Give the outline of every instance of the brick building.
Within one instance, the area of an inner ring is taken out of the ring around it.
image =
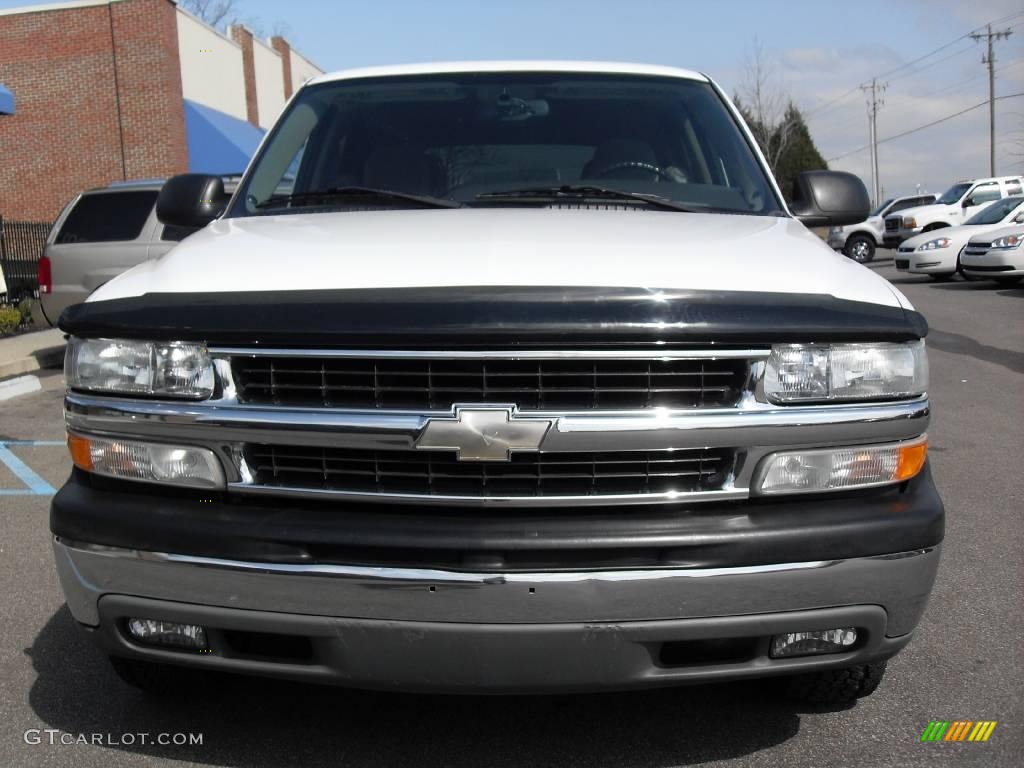
[[[176,6],[173,0],[75,0],[63,3],[0,10],[0,81],[17,99],[17,111],[0,119],[0,215],[9,220],[51,221],[76,192],[117,180],[161,177],[191,170],[218,173],[239,172],[295,88],[321,71],[278,36],[265,43],[243,27],[232,27],[226,37]]]

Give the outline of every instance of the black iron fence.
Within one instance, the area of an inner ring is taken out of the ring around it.
[[[7,286],[7,302],[15,303],[26,298],[38,297],[38,265],[51,225],[44,222],[7,221],[0,217],[0,267]]]

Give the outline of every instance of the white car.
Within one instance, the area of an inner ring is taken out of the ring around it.
[[[920,206],[906,210],[898,214],[890,214],[885,217],[884,241],[887,247],[893,248],[916,235],[962,224],[992,202],[1007,197],[1019,195],[1024,191],[1024,176],[1008,176],[977,179],[959,182],[950,187],[934,204]]]
[[[934,194],[921,194],[910,196],[887,199],[872,212],[867,219],[856,224],[830,228],[827,243],[836,250],[841,251],[850,258],[859,263],[867,263],[873,260],[876,248],[883,243],[884,221],[886,216],[911,208],[934,203],[938,195]]]
[[[969,277],[993,280],[1002,285],[1015,285],[1024,278],[1024,226],[1013,226],[971,238],[961,257],[962,272]]]
[[[947,280],[960,270],[960,254],[971,238],[1014,224],[1024,223],[1024,196],[1014,196],[992,203],[960,226],[945,228],[938,232],[927,232],[909,239],[899,246],[895,260],[897,270],[927,275],[936,280]]]

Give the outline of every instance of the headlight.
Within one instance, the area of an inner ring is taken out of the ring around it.
[[[116,478],[203,489],[222,489],[225,485],[225,477],[219,461],[211,450],[199,447],[144,442],[135,440],[89,437],[76,434],[68,434],[68,445],[74,465],[85,471]]]
[[[777,345],[772,348],[763,379],[765,396],[771,401],[784,404],[799,402],[905,398],[925,394],[928,383],[928,363],[923,340],[909,343]]]
[[[947,248],[952,244],[952,240],[947,237],[941,237],[929,241],[917,247],[916,251],[928,251]]]
[[[207,350],[203,345],[189,342],[146,342],[129,340],[87,339],[72,338],[68,345],[65,360],[65,375],[68,388],[98,392],[200,399],[211,397],[214,389],[214,371]]]
[[[994,249],[1001,249],[1005,250],[1012,249],[1019,247],[1024,238],[1019,235],[1010,235],[998,238],[992,241],[991,248]]]
[[[788,451],[772,454],[764,459],[757,475],[758,479],[754,487],[759,494],[807,493],[848,490],[902,482],[916,476],[924,466],[927,453],[927,439],[923,437],[908,442],[868,446],[852,446],[824,449]]]
[[[904,228],[916,228],[917,224],[915,218],[911,217],[903,217],[902,223]]]

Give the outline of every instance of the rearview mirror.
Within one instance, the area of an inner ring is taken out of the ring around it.
[[[157,217],[163,224],[183,227],[202,228],[222,214],[226,207],[229,198],[224,189],[223,179],[219,176],[200,174],[182,174],[170,178],[163,186],[158,196],[156,206]]]
[[[867,191],[862,181],[852,173],[833,171],[806,171],[799,174],[794,185],[791,212],[808,227],[840,226],[857,223],[866,219],[871,210]]]

